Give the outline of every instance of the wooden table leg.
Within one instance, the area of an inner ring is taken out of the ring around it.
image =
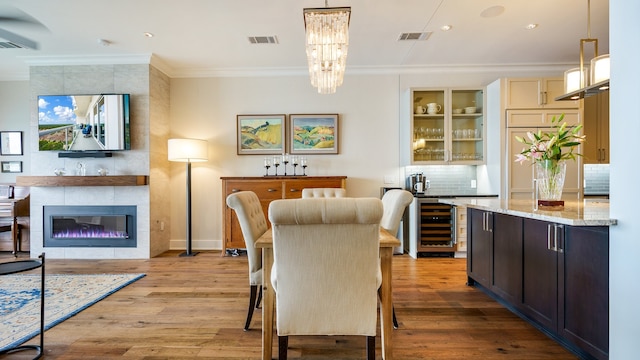
[[[262,360],[272,360],[272,355],[273,326],[274,318],[275,293],[271,283],[271,271],[273,263],[273,248],[262,248],[263,260],[263,301],[262,318]]]
[[[18,218],[14,217],[12,222],[11,229],[11,234],[13,242],[13,254],[16,258],[18,253],[19,248],[18,243],[19,242],[18,235],[18,224],[17,219]]]
[[[381,338],[383,359],[388,360],[392,360],[392,337],[393,333],[392,314],[393,309],[392,298],[392,287],[391,283],[392,279],[392,265],[393,247],[384,247],[380,249],[382,281],[380,298],[381,298],[380,314],[381,320]]]

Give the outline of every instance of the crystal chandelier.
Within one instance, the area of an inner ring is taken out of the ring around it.
[[[330,94],[335,93],[338,86],[342,85],[346,63],[347,51],[349,40],[348,30],[351,11],[351,7],[328,8],[325,0],[325,8],[310,8],[304,9],[304,16],[306,36],[306,48],[311,84],[318,89],[319,94]]]

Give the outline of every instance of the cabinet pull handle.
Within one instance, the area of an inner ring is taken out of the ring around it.
[[[542,104],[544,104],[542,105],[547,104],[547,93],[546,91],[542,93],[542,102],[543,100]]]
[[[483,215],[482,224],[482,230],[485,231],[487,230],[487,213],[485,212],[481,215]]]
[[[289,190],[291,191],[289,192],[297,192],[300,190],[293,188]]]
[[[552,232],[551,231],[552,224],[547,224],[547,249],[549,250],[553,250],[553,249],[551,245]]]
[[[564,251],[564,243],[560,244],[561,241],[558,240],[564,240],[564,237],[559,237],[558,234],[562,234],[564,232],[562,232],[557,229],[563,229],[563,225],[555,225],[554,227],[555,247],[555,251],[561,253],[565,252]]]
[[[241,189],[237,189],[235,188],[230,191],[233,193],[241,191]]]
[[[274,192],[278,190],[276,189],[270,188],[266,191],[270,192]]]
[[[492,232],[492,222],[489,220],[492,220],[493,213],[487,213],[487,230],[488,232]]]

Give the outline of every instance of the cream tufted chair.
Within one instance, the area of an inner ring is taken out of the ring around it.
[[[271,278],[276,295],[276,323],[279,342],[279,359],[286,359],[289,335],[359,335],[367,337],[367,349],[368,359],[375,359],[375,340],[377,320],[377,292],[381,282],[379,258],[379,226],[383,211],[381,200],[374,198],[344,198],[330,199],[313,198],[309,199],[275,200],[269,206],[269,217],[273,233],[274,265]]]
[[[339,198],[346,197],[346,190],[343,188],[304,188],[302,191],[302,198]]]
[[[407,206],[413,201],[414,197],[409,191],[397,189],[393,189],[388,191],[383,195],[382,200],[384,211],[381,221],[381,227],[388,231],[392,236],[397,236],[401,219]],[[398,324],[394,308],[393,313],[393,322],[394,328],[398,329]]]
[[[242,191],[228,195],[226,201],[227,205],[236,212],[246,246],[249,268],[250,297],[247,317],[244,328],[245,331],[249,330],[254,308],[258,308],[261,300],[262,290],[262,251],[254,246],[256,240],[268,230],[268,225],[259,198],[254,192],[248,191]]]

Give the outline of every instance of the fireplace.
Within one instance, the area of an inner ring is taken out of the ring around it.
[[[44,219],[43,234],[44,247],[137,247],[136,234],[136,206],[66,206],[43,206]]]

